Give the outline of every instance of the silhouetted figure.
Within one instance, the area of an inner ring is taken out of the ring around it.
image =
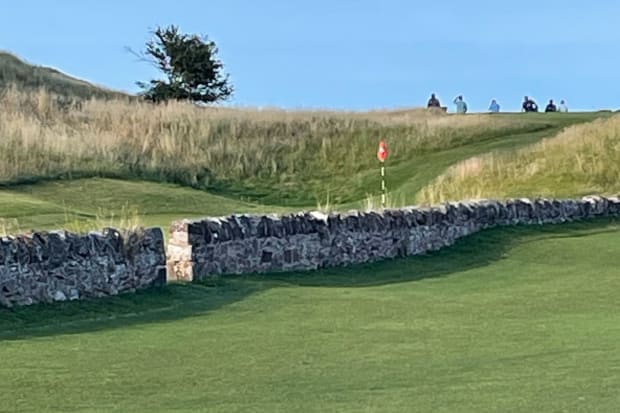
[[[460,95],[455,98],[453,102],[456,106],[456,113],[463,114],[467,113],[468,108],[466,103],[463,99],[463,96]]]
[[[538,106],[535,102],[535,101],[531,99],[527,96],[524,96],[524,101],[522,105],[522,111],[527,112],[538,112]]]
[[[551,99],[545,109],[545,112],[557,112],[557,108],[552,99]]]
[[[500,106],[496,100],[494,99],[493,99],[490,104],[489,108],[489,112],[494,113],[499,113],[500,111]]]
[[[427,105],[428,108],[440,108],[441,106],[439,101],[436,97],[434,93],[432,93]]]

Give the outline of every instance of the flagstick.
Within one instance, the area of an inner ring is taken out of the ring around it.
[[[382,208],[385,208],[386,198],[385,176],[385,168],[383,163],[381,163],[381,175],[382,179],[381,184],[382,195],[381,198]]]
[[[381,201],[382,209],[385,209],[386,203],[386,196],[385,173],[385,161],[388,155],[388,150],[385,143],[382,139],[379,144],[379,148],[377,153],[377,157],[380,162],[381,166],[381,191],[382,189]]]

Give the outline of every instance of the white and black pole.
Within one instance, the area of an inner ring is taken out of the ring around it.
[[[385,208],[386,198],[385,176],[385,167],[383,163],[381,165],[381,179],[382,177],[381,184],[381,192],[382,190],[381,198],[381,202],[382,208]]]

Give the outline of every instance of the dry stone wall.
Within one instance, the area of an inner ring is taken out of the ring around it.
[[[185,220],[173,222],[167,251],[168,279],[189,281],[222,274],[236,274],[315,269],[375,261],[382,259],[420,254],[451,245],[458,239],[486,228],[499,226],[529,224],[552,224],[608,216],[620,216],[620,198],[586,197],[578,200],[519,199],[502,202],[488,201],[449,203],[429,208],[407,208],[377,212],[353,212],[327,215],[316,212],[294,214],[286,216],[257,216],[237,215],[219,218],[207,218],[193,221]]]
[[[616,197],[587,197],[576,200],[518,199],[504,202],[486,201],[450,203],[428,208],[407,208],[377,212],[351,212],[344,214],[301,213],[284,216],[259,216],[237,215],[227,217],[177,221],[172,224],[167,253],[167,272],[163,234],[159,228],[122,232],[112,229],[80,235],[59,231],[0,238],[0,306],[9,306],[107,296],[163,284],[168,280],[187,280],[200,279],[215,275],[307,270],[354,264],[424,253],[451,245],[458,239],[486,228],[509,225],[534,224],[550,224],[608,216],[620,216],[620,199]]]
[[[107,229],[101,232],[93,232],[86,235],[78,235],[62,231],[54,232],[40,232],[12,237],[4,237],[0,239],[0,305],[8,306],[108,296],[165,283],[165,251],[162,231],[158,227],[121,233],[113,229]]]

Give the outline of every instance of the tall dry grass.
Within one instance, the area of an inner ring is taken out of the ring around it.
[[[375,152],[378,139],[388,139],[391,160],[405,160],[408,155],[468,144],[482,135],[508,129],[518,131],[532,126],[524,122],[484,115],[474,116],[449,116],[418,110],[355,112],[257,110],[202,107],[176,102],[159,105],[138,102],[93,100],[71,105],[58,105],[54,97],[44,90],[27,94],[14,88],[3,91],[0,101],[0,183],[22,182],[61,177],[105,176],[148,179],[171,182],[203,188],[235,186],[241,188],[279,184],[293,191],[315,181],[315,186],[320,186],[320,180],[327,176],[357,173],[376,166]]]
[[[472,158],[455,165],[420,192],[417,200],[421,203],[434,203],[460,199],[517,197],[522,196],[561,197],[591,194],[620,194],[620,114],[612,117],[567,128],[557,136],[512,153],[493,154]]]

